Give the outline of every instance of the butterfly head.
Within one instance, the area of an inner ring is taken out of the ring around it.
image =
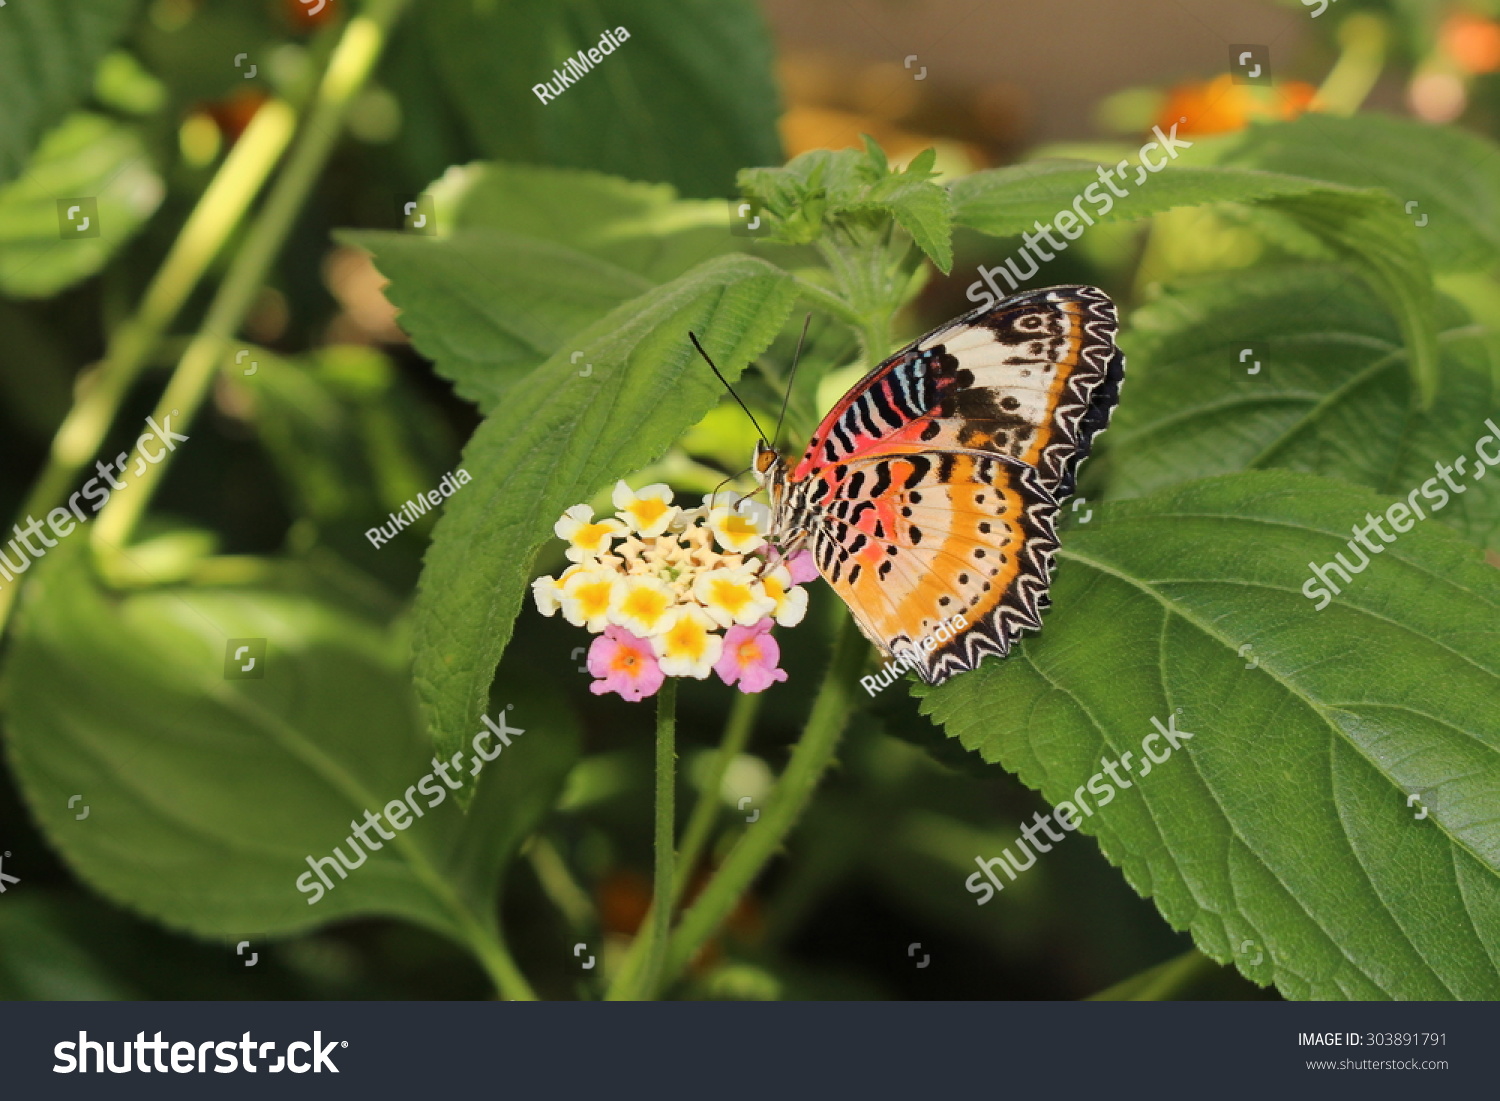
[[[771,507],[770,530],[774,537],[776,533],[787,533],[789,526],[785,511],[789,500],[786,493],[787,479],[787,466],[778,451],[762,439],[757,442],[752,462],[752,467],[758,484],[768,495]]]

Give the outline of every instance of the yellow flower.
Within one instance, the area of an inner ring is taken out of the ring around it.
[[[743,566],[736,568],[720,568],[709,570],[697,577],[693,586],[693,595],[705,609],[709,617],[720,626],[727,627],[733,624],[751,627],[774,611],[776,604],[768,595],[750,567]]]
[[[670,584],[650,575],[631,575],[624,578],[622,593],[610,617],[612,622],[640,638],[648,639],[660,632],[665,617],[675,603],[675,596]]]
[[[699,679],[707,677],[722,654],[723,638],[713,632],[716,625],[706,612],[695,606],[688,605],[675,607],[665,618],[660,632],[651,640],[659,661],[660,671],[669,676],[687,676]]]
[[[643,537],[653,538],[666,532],[681,510],[672,504],[672,491],[666,484],[660,483],[644,487],[638,492],[634,491],[623,481],[618,481],[612,495],[612,502],[617,510],[617,515]]]
[[[576,626],[582,626],[594,634],[602,631],[609,623],[610,612],[617,605],[623,589],[623,582],[617,573],[607,569],[584,569],[570,574],[560,587],[559,603],[565,619]]]
[[[618,520],[609,518],[593,521],[593,509],[584,503],[569,508],[554,526],[555,535],[571,544],[564,554],[572,561],[581,562],[609,551],[612,539],[627,532],[626,526]]]
[[[722,492],[710,498],[705,498],[705,504],[709,506],[708,525],[717,543],[726,551],[744,554],[765,546],[766,541],[762,536],[764,506],[736,494]]]
[[[778,625],[786,627],[796,626],[804,617],[807,609],[808,595],[805,588],[792,586],[790,571],[784,566],[778,565],[762,574],[761,583],[767,598],[774,602],[775,607],[771,614]]]

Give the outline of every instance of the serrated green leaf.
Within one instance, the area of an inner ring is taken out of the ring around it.
[[[100,116],[76,113],[45,138],[22,176],[0,191],[0,292],[19,297],[48,297],[97,272],[134,236],[159,205],[165,191],[136,132]],[[92,200],[94,207],[80,206],[71,224],[59,209],[59,201]],[[74,234],[74,226],[81,230],[89,218],[88,230]]]
[[[1187,158],[1211,160],[1222,165],[1250,167],[1365,188],[1384,188],[1418,231],[1416,238],[1433,270],[1441,272],[1478,269],[1500,263],[1500,145],[1470,132],[1379,114],[1360,114],[1346,118],[1310,111],[1292,123],[1253,126],[1238,134],[1212,142],[1202,142]]]
[[[1102,508],[1066,539],[1046,627],[1004,662],[991,662],[927,693],[922,707],[969,747],[1014,771],[1055,804],[1083,795],[1082,827],[1175,928],[1188,929],[1203,952],[1294,998],[1493,998],[1500,994],[1500,767],[1500,576],[1473,547],[1436,525],[1420,523],[1390,544],[1321,612],[1303,590],[1310,566],[1349,552],[1349,528],[1389,502],[1339,482],[1281,471],[1233,475]],[[1193,736],[1147,774],[1139,754],[1155,718]],[[1127,750],[1137,761],[1106,805],[1087,785]],[[1428,810],[1420,819],[1408,798],[1414,793]]]
[[[440,205],[439,224],[452,230],[446,237],[370,232],[340,234],[340,239],[369,249],[391,284],[387,292],[415,346],[460,393],[488,413],[514,383],[618,305],[716,255],[734,251],[742,240],[729,234],[726,207],[720,202],[679,199],[669,186],[637,183],[597,173],[516,165],[480,164],[449,172],[433,189]]]
[[[1500,387],[1487,344],[1450,303],[1438,315],[1443,384],[1432,412],[1415,409],[1401,336],[1372,293],[1341,270],[1320,266],[1278,266],[1213,276],[1175,288],[1132,314],[1123,342],[1131,365],[1127,393],[1107,436],[1110,495],[1135,496],[1197,478],[1252,468],[1283,467],[1360,483],[1388,497],[1405,497],[1463,454],[1478,468],[1472,453],[1477,440],[1489,433],[1483,421],[1500,409]],[[1500,549],[1500,478],[1473,479],[1471,468],[1461,477],[1467,488],[1434,515],[1478,544]]]
[[[465,450],[463,464],[475,481],[453,497],[434,532],[415,606],[415,677],[424,715],[440,753],[458,744],[478,718],[523,599],[532,561],[563,510],[662,456],[673,441],[717,403],[720,388],[687,341],[688,330],[696,331],[722,371],[732,380],[770,343],[789,314],[796,292],[790,275],[750,257],[727,257],[709,262],[621,307],[577,338],[592,373],[583,378],[570,358],[559,353],[531,374],[480,427]]]
[[[671,185],[643,183],[590,171],[499,163],[483,163],[449,171],[433,189],[440,201],[453,207],[454,228],[497,230],[567,247],[659,284],[678,276],[710,257],[738,250],[744,240],[729,233],[728,209],[722,200],[682,199]]]
[[[390,232],[341,233],[339,239],[371,250],[378,269],[391,280],[385,295],[401,312],[399,321],[419,351],[433,361],[439,373],[453,381],[458,392],[488,413],[530,370],[572,341],[577,349],[577,336],[612,309],[650,288],[649,280],[569,248],[498,231],[473,229],[440,239]]]
[[[760,11],[747,0],[669,0],[645,6],[622,0],[601,0],[584,8],[533,0],[500,4],[476,0],[430,0],[419,14],[451,99],[485,154],[505,160],[595,169],[635,179],[672,183],[685,195],[704,198],[731,195],[735,170],[747,164],[778,163],[782,157],[776,127],[779,103],[771,72],[771,43]],[[553,74],[579,51],[597,47],[603,32],[623,26],[630,36],[554,98],[544,101],[532,88],[558,79]]]
[[[18,175],[42,134],[57,124],[90,90],[96,65],[127,28],[138,7],[137,0],[47,0],[43,3],[11,3],[0,15],[0,185]]]
[[[1153,178],[1139,165],[1128,196],[1117,199],[1105,189],[1095,169],[1062,163],[991,170],[957,181],[952,188],[956,222],[990,235],[1007,236],[1033,231],[1037,222],[1047,224],[1060,212],[1086,210],[1095,222],[1129,221],[1178,207],[1220,202],[1261,203],[1291,220],[1299,230],[1303,246],[1348,263],[1377,290],[1400,323],[1410,354],[1408,361],[1422,405],[1431,404],[1440,383],[1435,338],[1431,318],[1432,276],[1416,242],[1416,232],[1391,196],[1377,190],[1359,190],[1321,181],[1253,170],[1172,164]]]
[[[87,542],[76,537],[39,563],[14,635],[3,681],[9,759],[35,820],[78,875],[110,899],[175,928],[213,937],[285,934],[359,913],[402,916],[467,943],[492,906],[499,867],[555,797],[577,751],[577,731],[565,701],[526,682],[505,685],[507,725],[526,731],[479,774],[475,818],[466,820],[451,798],[433,807],[419,795],[425,813],[352,870],[317,902],[296,881],[338,845],[350,856],[351,821],[382,810],[433,771],[431,745],[417,724],[400,638],[380,626],[294,592],[163,588],[121,597],[99,591],[87,566]],[[260,679],[226,679],[230,639],[266,639]],[[80,821],[67,800],[81,792],[90,812]],[[472,790],[470,743],[459,772]]]
[[[890,173],[883,151],[866,136],[866,151],[811,149],[779,168],[756,167],[741,171],[738,184],[742,193],[761,202],[772,216],[773,238],[796,245],[818,240],[828,220],[865,213],[885,214],[895,219],[943,272],[951,270],[952,210],[947,190],[932,181],[930,168],[936,156],[930,149],[914,159],[904,172]]]
[[[955,181],[950,188],[955,223],[992,236],[1012,236],[1034,231],[1034,222],[1050,223],[1059,211],[1084,211],[1097,223],[1105,224],[1142,219],[1174,208],[1222,202],[1254,202],[1326,190],[1351,191],[1341,186],[1289,175],[1244,169],[1171,164],[1154,176],[1138,165],[1115,180],[1128,194],[1120,198],[1100,177],[1098,167],[1065,160],[1013,166],[979,172]]]

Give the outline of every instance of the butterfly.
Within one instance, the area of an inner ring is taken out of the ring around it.
[[[757,443],[752,469],[770,498],[769,539],[787,555],[810,548],[816,568],[845,602],[863,634],[889,658],[903,659],[930,685],[972,669],[988,654],[1004,657],[1023,630],[1040,630],[1058,544],[1056,526],[1059,503],[1073,493],[1079,467],[1118,401],[1126,360],[1115,344],[1118,325],[1114,305],[1104,292],[1089,286],[1061,286],[1026,292],[967,313],[902,348],[866,374],[822,420],[801,459],[792,467],[764,439]]]

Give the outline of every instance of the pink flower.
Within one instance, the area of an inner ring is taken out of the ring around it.
[[[599,679],[590,684],[590,691],[597,695],[616,692],[629,702],[637,702],[656,693],[666,679],[659,666],[650,643],[618,626],[608,626],[593,642],[588,653],[587,664],[590,673]]]
[[[779,657],[779,645],[769,633],[774,621],[768,616],[752,627],[733,625],[726,632],[722,654],[715,666],[715,671],[726,684],[733,686],[737,683],[743,693],[759,693],[773,684],[787,679],[787,673],[778,667]]]
[[[803,548],[785,560],[785,564],[791,576],[792,584],[799,585],[814,580],[819,576],[811,551]]]

